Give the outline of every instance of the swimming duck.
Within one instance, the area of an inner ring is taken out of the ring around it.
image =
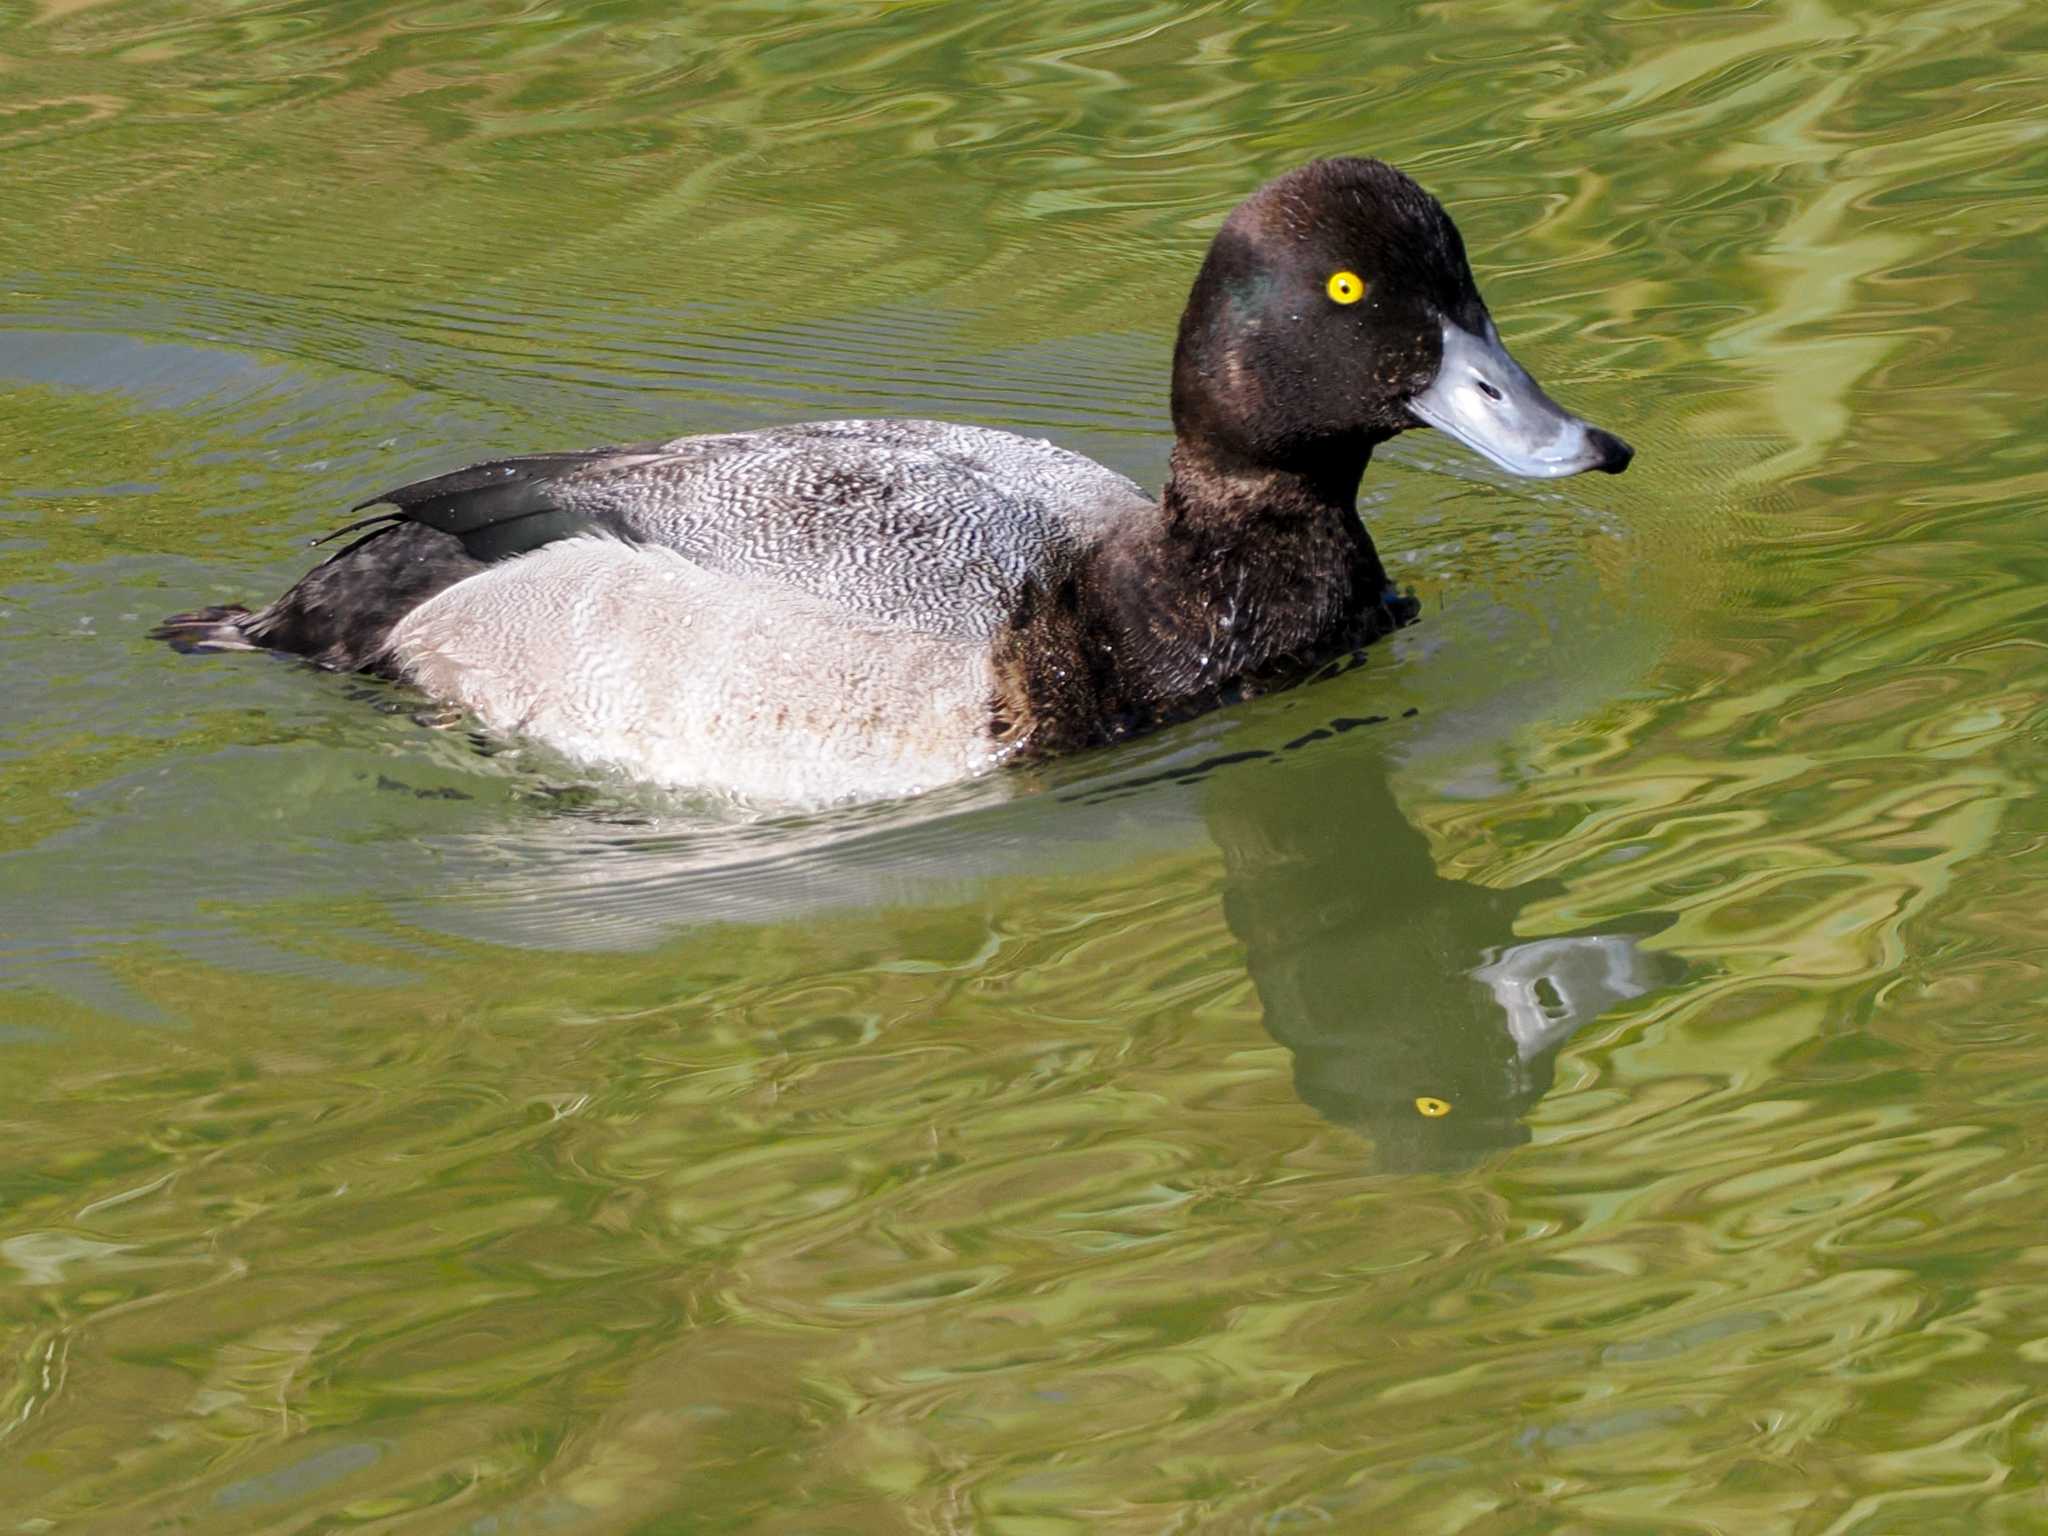
[[[747,801],[812,804],[910,793],[1027,757],[1101,744],[1301,679],[1415,617],[1416,601],[1394,589],[1356,509],[1356,492],[1374,446],[1418,425],[1438,428],[1514,474],[1549,477],[1626,468],[1632,448],[1555,404],[1503,347],[1446,210],[1405,173],[1372,158],[1317,160],[1268,182],[1228,216],[1201,265],[1180,324],[1170,387],[1175,443],[1162,496],[1054,444],[986,428],[916,420],[841,420],[493,461],[402,486],[357,506],[389,508],[341,531],[359,535],[261,611],[224,606],[171,617],[155,633],[187,651],[268,649],[403,681],[470,711],[485,725],[657,783],[723,792]]]

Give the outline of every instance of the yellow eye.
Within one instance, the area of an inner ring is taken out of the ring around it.
[[[1448,1115],[1453,1107],[1447,1100],[1428,1096],[1420,1096],[1413,1101],[1416,1111],[1425,1117],[1438,1118]]]
[[[1366,293],[1366,285],[1358,275],[1348,270],[1341,270],[1331,276],[1326,286],[1327,295],[1337,304],[1348,305],[1358,302]]]

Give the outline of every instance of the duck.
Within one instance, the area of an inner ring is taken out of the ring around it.
[[[1435,428],[1513,475],[1547,478],[1626,469],[1633,448],[1554,402],[1503,345],[1445,207],[1406,173],[1374,157],[1309,161],[1263,184],[1223,219],[1196,274],[1177,332],[1169,391],[1174,442],[1161,494],[1055,443],[987,427],[926,420],[830,420],[483,462],[381,492],[350,510],[379,509],[328,537],[354,536],[266,607],[216,606],[171,616],[152,632],[182,652],[269,651],[405,684],[471,717],[489,734],[539,743],[585,767],[750,804],[808,806],[908,796],[1018,762],[1102,746],[1305,680],[1418,617],[1418,600],[1395,587],[1358,512],[1358,488],[1375,448],[1409,429]]]

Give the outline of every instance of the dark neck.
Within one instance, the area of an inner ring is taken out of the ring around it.
[[[1384,568],[1356,512],[1355,496],[1366,453],[1323,474],[1218,463],[1177,442],[1158,515],[1120,530],[1091,552],[1077,582],[1059,594],[1044,594],[1019,617],[1020,661],[1078,653],[1076,668],[1024,664],[1015,670],[1035,678],[1027,703],[1033,749],[1060,750],[1115,738],[1293,683],[1409,619],[1412,605],[1392,592]]]
[[[1218,687],[1288,665],[1311,666],[1354,642],[1360,616],[1381,606],[1389,580],[1354,505],[1367,453],[1310,472],[1214,463],[1182,441],[1176,444],[1164,493],[1161,527],[1105,553],[1114,563],[1115,589],[1137,600],[1123,605],[1130,651],[1153,675],[1153,693]]]

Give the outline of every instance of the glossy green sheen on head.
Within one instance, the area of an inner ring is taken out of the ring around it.
[[[1445,317],[1476,327],[1485,316],[1458,232],[1439,202],[1406,174],[1376,159],[1342,158],[1315,161],[1265,184],[1229,214],[1199,269],[1180,328],[1173,374],[1172,407],[1177,430],[1212,445],[1220,463],[1308,463],[1340,474],[1361,470],[1372,445],[1415,425],[1402,403],[1431,379],[1440,355],[1439,330]],[[1353,272],[1365,288],[1360,302],[1334,304],[1329,283],[1337,272]]]

